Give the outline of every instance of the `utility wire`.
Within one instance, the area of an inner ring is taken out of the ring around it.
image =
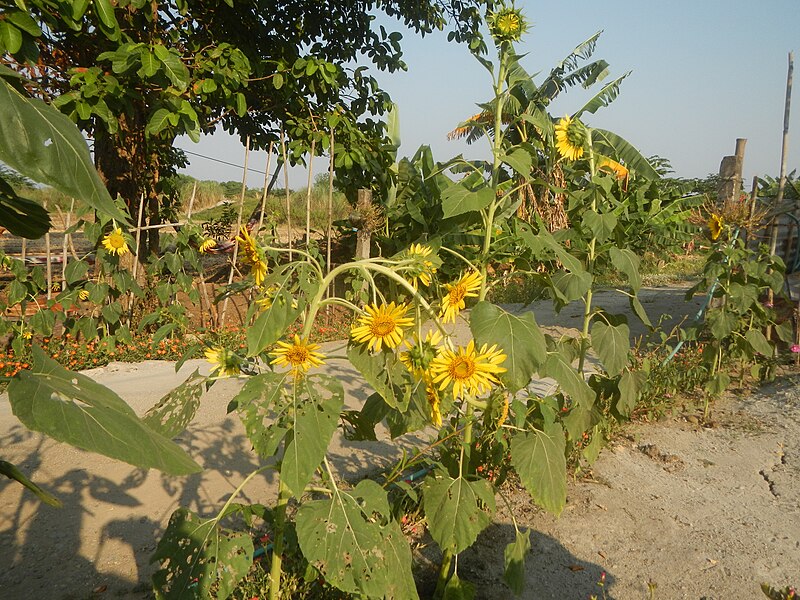
[[[244,166],[233,163],[219,159],[207,156],[197,153],[183,149],[182,150],[184,153],[198,157],[215,162],[223,164],[241,169],[244,169]],[[267,173],[262,170],[257,169],[248,167],[246,171],[258,173],[264,175]]]

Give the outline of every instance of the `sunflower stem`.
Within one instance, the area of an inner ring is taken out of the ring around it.
[[[585,304],[579,358],[578,371],[583,375],[585,359],[589,348],[589,329],[593,311],[592,307],[593,295],[592,281],[586,293],[584,302]],[[590,185],[592,186],[591,199],[591,210],[596,212],[597,206],[597,191],[593,180],[596,173],[595,159],[593,149],[591,131],[587,127],[588,133],[588,152],[590,176]],[[589,274],[593,279],[594,266],[596,257],[596,236],[593,235],[589,243],[587,259],[587,270]]]

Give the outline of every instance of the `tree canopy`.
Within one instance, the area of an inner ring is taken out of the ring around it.
[[[59,108],[93,141],[96,167],[113,197],[119,194],[131,208],[146,197],[151,221],[157,221],[159,182],[185,163],[183,154],[172,146],[176,137],[185,134],[195,140],[219,126],[250,140],[253,147],[264,148],[285,133],[291,163],[302,161],[314,141],[317,154],[328,149],[330,132],[334,129],[336,166],[359,180],[381,172],[389,157],[383,122],[378,119],[389,106],[389,99],[365,63],[389,72],[404,68],[399,34],[376,24],[376,14],[382,12],[422,35],[451,25],[451,40],[467,42],[476,50],[483,44],[477,31],[484,3],[479,0],[369,0],[361,3],[350,0],[296,0],[279,2],[262,0],[17,0],[0,2],[0,61],[29,80],[28,90]]]

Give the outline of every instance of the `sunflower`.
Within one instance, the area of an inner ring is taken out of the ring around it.
[[[85,289],[81,289],[78,293],[78,298],[83,301],[88,301],[90,296],[90,292],[89,291]]]
[[[711,236],[712,240],[715,241],[719,238],[723,230],[724,221],[721,215],[715,214],[717,213],[712,213],[710,218],[708,222],[708,226]]]
[[[266,277],[267,271],[267,265],[266,256],[263,250],[249,233],[245,227],[242,227],[236,239],[239,242],[242,261],[251,266],[251,271],[254,277],[255,283],[258,287],[262,284]]]
[[[441,401],[439,391],[433,382],[428,378],[426,378],[426,395],[429,405],[431,413],[431,422],[437,427],[441,427],[442,423],[441,406]]]
[[[522,35],[527,31],[528,25],[521,11],[513,7],[505,7],[489,16],[488,23],[492,35],[497,42],[512,42],[519,41]]]
[[[494,345],[489,348],[486,343],[476,352],[474,340],[470,340],[466,348],[460,347],[455,351],[445,348],[441,350],[439,354],[432,362],[430,370],[434,384],[438,384],[440,390],[445,390],[452,382],[454,396],[458,397],[466,393],[477,395],[489,390],[493,384],[499,384],[497,376],[507,370],[499,365],[507,359],[506,355]]]
[[[311,344],[306,340],[301,340],[298,335],[294,335],[294,342],[290,344],[280,341],[276,342],[279,348],[271,354],[274,358],[270,364],[282,366],[288,366],[295,378],[299,378],[312,367],[323,365],[324,359],[324,355],[316,351],[321,347],[317,344]]]
[[[412,286],[417,290],[420,283],[425,286],[430,286],[433,275],[436,273],[437,269],[434,263],[427,258],[432,254],[433,250],[428,246],[420,244],[412,244],[407,251],[403,253],[402,258],[415,261],[406,268],[406,274]]]
[[[401,344],[404,337],[403,328],[413,325],[413,318],[405,317],[409,306],[401,304],[397,307],[393,301],[388,306],[384,303],[379,307],[375,305],[367,305],[364,309],[366,313],[358,318],[360,324],[352,326],[351,335],[355,342],[368,342],[368,349],[374,349],[379,352],[384,344],[388,348],[395,348]]]
[[[444,323],[455,322],[455,318],[465,307],[465,298],[470,297],[476,297],[481,286],[481,274],[476,271],[472,271],[461,277],[459,281],[454,284],[446,284],[447,292],[442,301],[440,315]]]
[[[120,256],[130,251],[121,229],[122,228],[116,228],[104,236],[102,242],[103,246],[109,253]]]
[[[217,241],[212,238],[204,238],[199,245],[199,252],[203,254],[217,247]]]
[[[399,360],[417,380],[422,380],[431,363],[438,353],[438,346],[442,340],[442,334],[437,330],[429,330],[424,339],[420,340],[419,336],[414,334],[413,339],[413,343],[407,345],[407,350],[399,354]]]
[[[231,377],[239,375],[240,371],[240,362],[238,357],[232,352],[224,348],[207,348],[205,351],[205,359],[215,367],[212,370],[212,377],[216,378]]]
[[[561,119],[555,127],[556,141],[556,147],[560,155],[569,160],[576,160],[584,155],[584,147],[588,139],[588,132],[585,126],[578,120],[572,120],[568,115]]]

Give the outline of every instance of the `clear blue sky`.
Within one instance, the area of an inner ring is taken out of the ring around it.
[[[553,2],[545,3],[529,1],[516,2],[533,26],[517,48],[529,73],[540,73],[537,82],[579,43],[603,29],[594,57],[611,63],[610,79],[632,70],[614,104],[586,117],[589,125],[612,130],[636,145],[645,156],[656,154],[670,160],[678,177],[700,177],[717,172],[723,156],[733,154],[736,138],[747,138],[744,172],[747,189],[754,174],[777,176],[779,172],[789,51],[795,51],[795,63],[800,59],[800,2],[796,0],[675,0],[667,2],[628,0]],[[472,158],[485,157],[489,148],[483,143],[448,142],[445,134],[478,110],[475,104],[491,98],[490,77],[465,48],[448,42],[443,32],[423,38],[404,32],[403,47],[407,73],[377,73],[378,79],[399,106],[401,127],[401,156],[411,156],[422,143],[430,145],[437,160],[443,161],[460,153]],[[237,139],[217,133],[194,144],[186,138],[178,143],[184,149],[242,165],[244,150]],[[191,164],[185,172],[200,179],[241,180],[242,170],[190,156]],[[787,169],[800,168],[800,75],[795,76]],[[564,94],[550,110],[556,116],[574,112],[590,95],[576,88]],[[291,188],[305,187],[307,171],[295,168],[290,177]],[[266,153],[252,153],[250,167],[264,170]],[[260,188],[263,176],[250,174],[247,185]],[[325,164],[317,164],[314,173],[326,169]]]

